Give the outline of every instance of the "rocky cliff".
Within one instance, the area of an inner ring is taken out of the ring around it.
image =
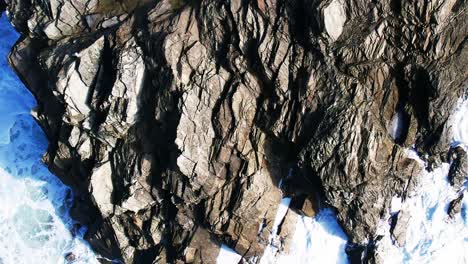
[[[34,114],[51,142],[44,159],[52,171],[74,190],[75,202],[71,215],[89,228],[86,237],[95,251],[105,258],[131,263],[214,263],[222,242],[247,259],[261,255],[268,242],[276,210],[283,195],[293,196],[292,206],[300,213],[310,213],[326,206],[336,209],[339,222],[349,237],[348,253],[352,262],[379,262],[374,252],[377,225],[388,210],[392,196],[405,197],[418,182],[419,164],[406,156],[406,149],[412,146],[427,159],[428,166],[453,158],[451,178],[458,187],[468,166],[462,149],[451,151],[449,156],[449,117],[457,99],[463,95],[467,77],[467,4],[462,0],[403,1],[399,0],[367,1],[275,0],[227,1],[180,0],[6,0],[6,7],[10,21],[22,35],[10,54],[10,62],[39,102]]]

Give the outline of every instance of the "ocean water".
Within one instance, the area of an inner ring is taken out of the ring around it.
[[[9,66],[7,62],[7,54],[19,36],[8,22],[5,13],[0,18],[0,264],[32,264],[67,263],[65,257],[71,253],[75,256],[74,261],[69,263],[98,263],[94,254],[81,236],[85,229],[74,230],[75,223],[68,214],[72,195],[71,190],[49,172],[41,162],[41,157],[47,146],[47,141],[43,132],[30,115],[30,111],[36,104],[35,100]]]

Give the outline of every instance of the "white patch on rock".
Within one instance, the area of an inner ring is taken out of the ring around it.
[[[389,132],[391,136],[394,140],[401,138],[403,130],[403,115],[401,112],[397,112],[393,117],[390,125]]]
[[[236,252],[230,248],[223,244],[222,243],[220,250],[216,263],[221,264],[237,264],[241,261],[242,257]]]
[[[119,21],[118,17],[114,16],[114,17],[108,19],[104,21],[103,20],[102,27],[103,28],[109,28],[118,24],[119,22]]]
[[[123,124],[134,124],[137,120],[137,115],[139,107],[139,102],[140,94],[142,90],[144,82],[146,69],[142,55],[144,53],[133,38],[127,42],[124,50],[120,55],[118,68],[120,69],[118,79],[112,89],[112,98],[111,99],[117,102],[126,101],[125,112],[119,110],[124,108],[123,105],[112,105],[110,109],[120,109],[110,111],[105,123],[112,124],[116,130]],[[125,133],[124,128],[120,133]],[[117,100],[118,97],[122,100]],[[128,128],[128,126],[124,126],[123,127]]]
[[[54,23],[50,23],[44,30],[44,32],[49,39],[55,40],[59,40],[62,36],[60,29],[58,28],[57,27]],[[30,27],[32,27],[31,24]]]
[[[402,207],[402,201],[401,197],[393,197],[391,201],[391,206],[390,213],[393,214],[394,214],[400,211]]]
[[[52,12],[52,15],[55,21],[49,23],[44,30],[44,32],[48,38],[54,40],[58,40],[65,37],[73,34],[81,29],[81,23],[80,25],[81,15],[85,12],[85,7],[82,2],[86,1],[66,1],[50,0],[50,8]]]
[[[77,149],[79,156],[80,154],[81,159],[87,159],[91,158],[92,152],[92,146],[91,141],[87,136],[86,138]]]
[[[130,187],[130,190],[131,194],[127,200],[122,203],[122,208],[132,211],[136,213],[144,209],[149,207],[153,202],[152,198],[150,193],[143,188],[140,184],[135,184]]]
[[[333,0],[324,10],[324,18],[325,28],[327,32],[333,40],[337,40],[343,31],[343,27],[347,19],[346,16],[343,4],[340,0]]]
[[[91,110],[87,103],[87,101],[92,83],[99,70],[100,59],[104,45],[104,38],[102,37],[97,40],[90,46],[79,53],[77,58],[80,58],[78,68],[77,65],[77,60],[70,65],[66,71],[66,77],[60,78],[57,83],[58,92],[62,93],[67,104],[67,110],[71,116],[77,121],[81,121],[82,119],[86,118]]]
[[[113,211],[113,206],[111,198],[113,189],[113,185],[111,176],[112,174],[110,162],[107,162],[102,165],[93,171],[91,178],[90,185],[90,191],[104,218],[110,215]]]
[[[81,78],[79,73],[75,69],[75,63],[73,63],[70,68],[68,72],[68,78],[67,83],[62,86],[66,87],[64,97],[71,115],[77,115],[81,114],[85,116],[89,115],[90,109],[86,102],[87,96],[89,91],[89,87],[85,84]],[[59,82],[63,82],[64,80],[60,78]]]
[[[286,197],[282,199],[277,211],[272,229],[269,239],[269,243],[260,261],[261,264],[273,263],[279,250],[278,244],[282,243],[278,241],[278,228],[281,223],[285,217],[288,210],[289,210],[289,206],[292,198]]]
[[[452,146],[459,146],[463,147],[468,152],[468,99],[466,100],[459,100],[454,114],[451,121],[453,125],[452,128]]]
[[[93,81],[99,70],[101,58],[104,47],[105,40],[103,36],[102,38],[97,39],[94,43],[84,50],[80,51],[77,57],[80,58],[80,63],[78,69],[78,71],[83,82],[89,87],[91,86]]]

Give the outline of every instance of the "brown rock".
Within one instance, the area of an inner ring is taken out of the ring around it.
[[[200,228],[198,228],[195,233],[185,251],[185,259],[186,263],[215,263],[220,250],[220,244],[213,240],[207,230]]]
[[[407,157],[406,149],[412,146],[420,153],[435,161],[448,150],[449,116],[466,83],[466,3],[462,1],[439,1],[432,5],[416,5],[410,1],[381,1],[377,3],[362,0],[317,2],[303,1],[214,1],[202,0],[180,5],[178,10],[171,9],[171,0],[153,1],[41,1],[12,0],[8,2],[9,19],[22,35],[9,57],[11,63],[38,101],[35,115],[51,143],[44,158],[51,170],[73,188],[78,200],[73,211],[83,210],[89,229],[86,237],[97,252],[107,258],[129,263],[175,263],[184,259],[214,261],[219,243],[224,243],[247,257],[261,255],[267,243],[270,229],[282,194],[278,187],[280,179],[294,183],[287,188],[288,195],[308,197],[320,194],[318,199],[307,199],[298,207],[306,215],[315,215],[318,200],[336,209],[339,221],[358,250],[367,251],[368,241],[374,241],[376,229],[393,196],[407,196],[418,181],[420,166]],[[451,168],[451,182],[458,188],[463,180],[464,160]],[[401,215],[393,232],[399,243],[404,235],[405,214]],[[264,223],[266,227],[259,235],[258,226]],[[285,180],[292,166],[296,171]]]
[[[281,254],[285,254],[287,255],[291,248],[296,228],[297,221],[300,216],[293,210],[288,210],[288,211],[285,216],[278,235],[280,237],[281,245],[281,251],[280,249]]]

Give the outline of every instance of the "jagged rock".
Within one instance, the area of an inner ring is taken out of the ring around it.
[[[65,255],[65,259],[68,263],[72,263],[76,260],[76,256],[71,252],[70,252]]]
[[[112,171],[110,162],[106,162],[94,170],[91,176],[90,185],[90,192],[101,213],[103,217],[107,217],[114,212],[114,206],[112,202],[112,197],[114,189],[112,178]]]
[[[292,199],[290,207],[298,209],[301,214],[309,217],[313,217],[317,214],[320,209],[320,204],[318,200],[318,194],[314,197],[310,196],[306,197],[297,196]]]
[[[210,237],[210,233],[206,230],[201,228],[198,228],[195,233],[185,251],[185,263],[215,263],[218,256],[219,252],[220,245]]]
[[[456,190],[460,190],[468,177],[468,157],[466,153],[462,147],[457,147],[451,151],[451,157],[452,162],[449,171],[448,177],[451,184]]]
[[[411,212],[407,211],[409,210],[404,210],[399,211],[392,224],[391,233],[393,238],[396,242],[398,246],[402,247],[405,245],[406,239],[407,229],[408,223],[411,218]]]
[[[75,204],[72,213],[90,227],[86,237],[97,252],[108,259],[119,259],[127,263],[144,263],[211,262],[219,244],[224,243],[246,257],[262,256],[282,193],[277,184],[294,170],[284,184],[285,192],[293,197],[317,197],[318,205],[326,204],[336,209],[339,221],[350,238],[349,255],[358,259],[370,255],[377,226],[394,196],[403,197],[416,186],[421,168],[408,157],[406,149],[414,145],[416,151],[436,161],[449,149],[450,127],[447,120],[466,83],[466,3],[462,1],[438,0],[432,2],[396,1],[313,1],[309,0],[209,1],[132,1],[10,0],[7,5],[9,19],[22,35],[9,57],[11,64],[39,102],[34,114],[51,142],[44,159],[51,170],[74,190]],[[458,187],[466,159],[452,162],[451,179]],[[397,220],[396,238],[403,235]],[[312,214],[311,206],[296,206]],[[209,245],[210,252],[199,248],[202,243]]]
[[[291,250],[293,239],[296,229],[296,224],[300,216],[293,210],[288,210],[279,229],[278,235],[279,239],[281,242],[281,248],[279,252],[282,254],[288,254]]]
[[[450,218],[454,218],[458,213],[460,213],[462,206],[462,201],[464,196],[463,191],[457,198],[450,202],[448,210],[448,214]]]

